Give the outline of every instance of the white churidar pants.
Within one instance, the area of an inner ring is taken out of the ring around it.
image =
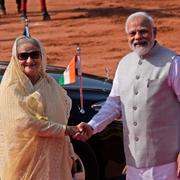
[[[144,168],[138,169],[128,165],[127,174],[126,180],[180,180],[180,178],[177,178],[177,164],[178,163],[175,162],[171,163],[163,165],[150,168]]]

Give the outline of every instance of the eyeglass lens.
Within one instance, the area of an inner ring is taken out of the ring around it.
[[[39,59],[41,57],[41,53],[38,51],[33,51],[29,52],[23,52],[18,54],[18,59],[21,60],[26,60],[30,57],[32,59]]]

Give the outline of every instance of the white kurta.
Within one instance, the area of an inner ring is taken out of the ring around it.
[[[110,123],[115,119],[119,118],[121,115],[121,104],[119,96],[118,97],[119,92],[119,88],[120,88],[116,82],[113,82],[113,87],[111,91],[110,95],[105,103],[99,112],[92,119],[88,124],[92,126],[94,130],[94,134],[100,132]],[[157,166],[149,168],[138,168],[132,167],[130,166],[128,171],[127,180],[164,180],[162,179],[169,180],[176,180],[178,179],[176,175],[177,171],[177,166],[176,162],[172,163],[171,163],[160,166]],[[176,56],[176,58],[172,61],[168,77],[169,82],[169,87],[171,87],[176,95],[180,103],[180,56]],[[165,175],[161,177],[157,175],[160,173]],[[118,77],[118,72],[117,75]]]

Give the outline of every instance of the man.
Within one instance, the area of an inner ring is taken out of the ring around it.
[[[178,56],[172,51],[160,45],[156,39],[156,28],[153,19],[146,12],[138,12],[129,16],[126,21],[125,28],[128,38],[128,42],[132,52],[123,57],[118,66],[113,83],[112,90],[104,105],[101,109],[98,114],[96,114],[88,124],[83,122],[78,125],[81,132],[76,134],[74,138],[84,141],[91,137],[92,135],[101,131],[116,118],[121,116],[123,120],[124,144],[126,158],[126,162],[128,167],[127,172],[127,180],[178,180],[180,176],[180,56]]]

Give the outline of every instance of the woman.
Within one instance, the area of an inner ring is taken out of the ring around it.
[[[46,67],[46,56],[45,51],[41,44],[37,39],[21,36],[15,40],[12,51],[12,57],[1,82],[0,91],[0,121],[1,129],[3,129],[5,143],[4,146],[4,162],[2,176],[2,180],[72,180],[71,170],[73,161],[75,155],[68,135],[74,135],[78,130],[78,128],[74,126],[67,126],[67,123],[71,107],[71,102],[64,89],[57,84],[54,79],[48,76],[45,71]]]

